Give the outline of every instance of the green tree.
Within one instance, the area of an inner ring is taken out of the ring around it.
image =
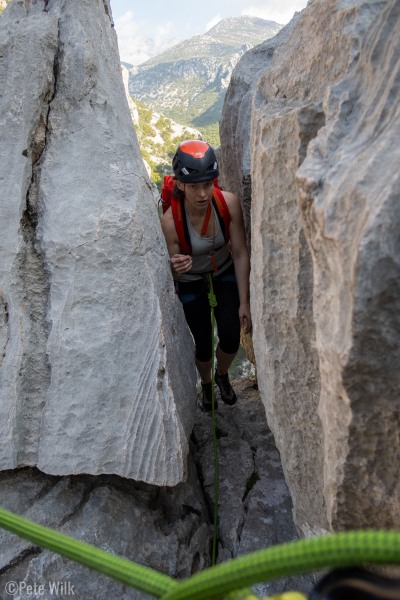
[[[157,115],[147,106],[134,98],[132,99],[136,106],[138,114],[138,121],[135,125],[141,153],[143,159],[150,169],[150,178],[160,191],[163,181],[164,175],[171,173],[171,165],[173,156],[179,143],[186,139],[198,138],[202,139],[203,135],[199,132],[197,135],[192,131],[184,127],[181,135],[174,135],[175,128],[175,124],[170,118],[163,115]]]
[[[215,148],[217,148],[220,146],[219,127],[219,122],[208,125],[199,127],[200,132],[202,133],[203,139],[209,143],[209,144]]]

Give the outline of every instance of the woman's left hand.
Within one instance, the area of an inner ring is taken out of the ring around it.
[[[239,308],[239,314],[240,324],[246,334],[250,333],[252,329],[252,320],[251,315],[250,308],[249,304],[241,304]]]

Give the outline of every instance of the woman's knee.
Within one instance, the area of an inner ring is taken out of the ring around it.
[[[202,362],[202,363],[206,363],[210,361],[212,357],[212,353],[211,342],[210,344],[199,346],[196,343],[196,349],[195,356],[196,360]]]
[[[227,354],[236,354],[239,348],[240,344],[240,327],[237,329],[232,329],[226,332],[218,332],[219,342],[219,346],[222,351]]]

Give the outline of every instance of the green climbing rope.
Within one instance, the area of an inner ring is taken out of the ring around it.
[[[297,574],[314,572],[321,569],[369,564],[400,564],[400,532],[388,531],[353,531],[327,535],[322,537],[296,541],[261,550],[211,567],[180,582],[154,570],[106,552],[87,543],[79,541],[46,527],[37,524],[16,515],[4,509],[0,509],[0,526],[38,545],[56,552],[125,584],[164,600],[212,600],[254,584]]]
[[[170,589],[176,586],[176,582],[171,578],[148,567],[143,566],[109,553],[87,543],[75,539],[16,515],[0,507],[0,526],[42,547],[46,548],[106,575],[118,581],[147,593],[157,598],[161,597]]]
[[[216,565],[217,549],[218,515],[219,487],[219,469],[218,452],[216,426],[215,403],[215,392],[214,388],[215,370],[215,343],[214,334],[215,322],[214,309],[217,305],[217,301],[214,293],[211,273],[208,273],[208,298],[211,309],[211,336],[212,348],[211,371],[212,408],[213,447],[214,449],[214,467],[215,471],[214,476],[214,505],[213,528],[212,561],[212,565]]]
[[[328,535],[318,538],[297,541],[272,547],[243,556],[212,567],[194,575],[179,584],[164,596],[162,600],[210,600],[222,597],[230,591],[239,590],[249,585],[295,574],[308,573],[324,568],[352,566],[368,563],[383,564],[400,564],[400,532],[372,531],[353,531]]]

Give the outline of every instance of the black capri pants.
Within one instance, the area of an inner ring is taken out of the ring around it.
[[[195,342],[195,353],[196,359],[202,362],[206,362],[212,359],[211,318],[211,309],[208,297],[208,283],[206,276],[201,280],[190,282],[177,282],[178,295],[182,303],[185,316]],[[240,321],[238,312],[240,303],[236,279],[233,264],[219,276],[213,276],[213,289],[218,305],[213,309],[217,326],[220,350],[228,354],[233,354],[237,352],[240,342]]]

